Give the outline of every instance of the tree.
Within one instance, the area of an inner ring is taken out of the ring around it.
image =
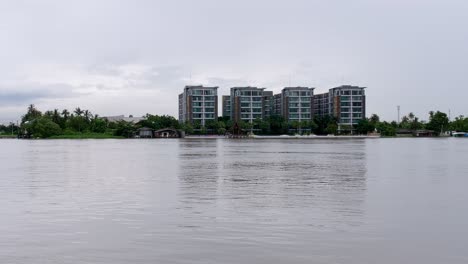
[[[445,132],[449,127],[449,120],[446,114],[439,111],[435,112],[435,114],[432,110],[429,114],[429,121],[426,126],[427,129],[433,130],[439,133]]]
[[[400,121],[400,126],[401,128],[415,130],[420,129],[424,129],[424,123],[420,122],[418,117],[415,116],[414,113],[411,112],[407,115],[409,116],[403,116],[401,122]]]
[[[396,131],[397,125],[395,121],[394,120],[391,124],[385,121],[384,122],[380,122],[376,124],[376,128],[379,133],[383,136],[394,136],[396,135]]]
[[[80,110],[82,109],[78,107],[76,108],[75,108],[74,112],[77,116],[81,116],[83,114],[83,110]]]
[[[28,122],[23,125],[23,129],[25,130],[30,137],[39,138],[47,138],[53,136],[60,135],[61,133],[61,129],[59,125],[53,122],[50,118],[46,117],[40,117],[32,121]]]
[[[374,126],[380,122],[380,117],[376,114],[372,114],[370,118],[369,117],[369,122],[374,125]]]
[[[333,123],[329,123],[326,128],[325,131],[328,134],[336,134],[338,129],[338,126],[337,125]]]
[[[455,118],[452,122],[451,121],[449,126],[451,131],[463,132],[468,131],[468,118],[463,117],[465,116],[460,115],[459,117],[455,117]]]
[[[316,129],[315,127],[314,133],[318,135],[333,134],[335,134],[337,130],[337,124],[337,120],[334,116],[328,115],[324,116],[318,116],[314,117],[314,122],[316,125]],[[331,134],[330,131],[334,131]],[[331,129],[326,129],[329,128]],[[332,129],[335,128],[336,128],[336,129]]]
[[[42,116],[42,113],[38,110],[36,108],[34,104],[30,104],[28,107],[27,112],[22,118],[22,119],[21,123],[23,124],[29,121],[32,121]]]
[[[120,136],[128,138],[133,137],[133,136],[135,133],[136,129],[132,123],[128,122],[121,120],[123,121],[120,121],[116,122],[116,127],[114,133],[115,136]]]
[[[375,130],[375,126],[369,119],[365,118],[363,119],[361,119],[355,126],[356,132],[359,134],[366,134]]]

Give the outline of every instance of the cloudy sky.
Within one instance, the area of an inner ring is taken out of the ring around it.
[[[312,86],[317,94],[340,84],[353,84],[367,87],[368,113],[377,113],[386,120],[396,119],[396,106],[401,105],[402,113],[413,112],[425,119],[429,110],[437,109],[457,115],[468,115],[468,2],[464,0],[381,0],[327,1],[299,0],[276,1],[266,0],[237,0],[233,1],[211,0],[124,1],[114,0],[50,0],[12,1],[0,0],[0,121],[5,122],[18,119],[30,103],[36,104],[41,110],[82,107],[103,115],[177,114],[177,95],[187,83],[220,86],[220,94],[227,94],[229,87],[247,85],[265,87],[276,92],[289,85]]]

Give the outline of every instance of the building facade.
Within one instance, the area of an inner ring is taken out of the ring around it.
[[[218,87],[190,86],[185,86],[184,91],[179,96],[179,122],[184,123],[188,122],[192,124],[197,123],[204,127],[208,121],[216,121],[218,116],[218,100],[217,91]]]
[[[242,121],[252,123],[256,118],[263,119],[263,93],[265,88],[248,87],[234,87],[230,89],[231,113],[230,117],[234,122],[238,122]]]
[[[327,93],[319,94],[313,96],[313,109],[314,115],[319,116],[323,116],[330,115],[329,92],[328,94],[328,91]]]
[[[225,117],[230,117],[231,115],[231,99],[229,95],[223,95],[222,98],[222,116]]]
[[[337,119],[339,130],[353,130],[352,126],[357,124],[362,119],[366,117],[366,104],[365,87],[346,85],[341,86],[330,89],[328,93],[314,95],[314,111],[317,115],[322,116],[328,115],[333,116]]]
[[[272,91],[263,91],[262,107],[263,109],[262,117],[263,119],[267,119],[273,114],[274,108],[274,96]]]
[[[309,121],[313,119],[313,100],[312,102],[314,88],[306,87],[285,87],[281,93],[281,113],[284,118],[289,122],[294,121]]]

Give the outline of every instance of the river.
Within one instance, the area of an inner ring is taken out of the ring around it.
[[[89,140],[0,140],[0,263],[83,263],[104,264],[133,263],[287,263],[468,263],[468,139],[384,139],[331,140],[239,140],[217,139]]]

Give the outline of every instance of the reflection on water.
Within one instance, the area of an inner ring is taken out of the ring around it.
[[[290,226],[295,225],[315,225],[324,228],[345,228],[350,225],[358,225],[363,212],[362,207],[365,195],[366,176],[365,141],[348,142],[342,145],[337,142],[303,141],[299,142],[228,140],[185,140],[179,142],[180,171],[179,171],[181,202],[185,204],[195,203],[205,207],[203,212],[209,214],[223,214],[223,218],[255,224],[264,222],[273,223],[286,223]],[[330,143],[335,146],[330,149]]]
[[[0,263],[290,263],[468,263],[468,257],[464,245],[468,244],[468,191],[468,164],[465,157],[468,150],[468,141],[449,139],[304,140],[278,140],[171,139],[161,140],[0,140],[0,209]]]

